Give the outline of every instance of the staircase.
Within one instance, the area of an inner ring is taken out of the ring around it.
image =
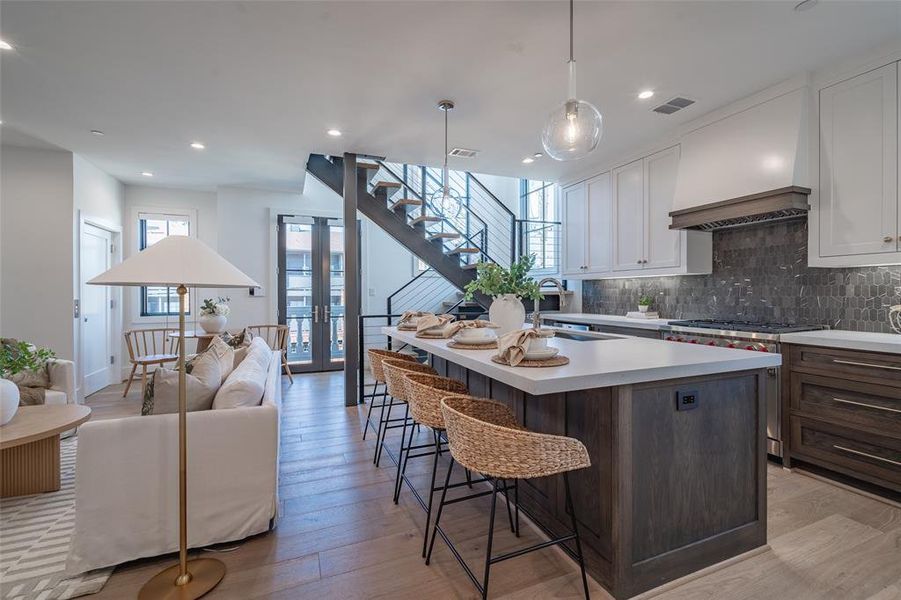
[[[412,167],[375,160],[358,162],[357,209],[430,267],[433,276],[438,276],[450,285],[431,285],[436,292],[416,306],[406,300],[410,307],[389,306],[389,314],[398,314],[404,310],[429,310],[422,305],[443,301],[475,278],[475,267],[479,261],[495,262],[507,266],[514,260],[516,221],[514,215],[471,174],[454,172],[459,181],[451,182],[456,190],[461,183],[466,185],[458,207],[435,207],[430,199],[435,190],[440,189],[440,183],[426,167]],[[343,196],[344,161],[342,157],[311,154],[307,164],[307,171],[336,193]],[[485,309],[490,305],[491,298],[478,292],[473,299]],[[428,283],[423,279],[416,286],[423,287]],[[420,279],[418,275],[410,284]]]

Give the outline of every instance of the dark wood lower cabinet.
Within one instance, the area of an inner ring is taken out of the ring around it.
[[[537,432],[573,436],[585,444],[593,465],[570,476],[573,498],[590,574],[617,598],[627,598],[726,559],[766,544],[766,480],[765,371],[754,371],[534,396],[436,357],[432,361],[438,371],[465,382],[473,394],[492,398],[511,406],[521,424]],[[561,476],[520,483],[520,503],[525,512],[548,531],[558,534],[570,530]],[[696,409],[677,410],[676,393],[693,392],[697,399]]]

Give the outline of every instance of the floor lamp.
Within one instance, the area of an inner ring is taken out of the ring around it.
[[[123,286],[155,286],[176,287],[179,300],[179,332],[178,351],[179,391],[178,430],[179,456],[179,564],[165,569],[144,584],[138,595],[140,600],[170,599],[175,600],[191,600],[202,596],[214,588],[225,575],[226,567],[221,561],[211,558],[187,560],[187,453],[185,351],[185,320],[187,288],[251,288],[260,286],[206,245],[195,238],[173,235],[165,238],[86,283],[94,285]]]

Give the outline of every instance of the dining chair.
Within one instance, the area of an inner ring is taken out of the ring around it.
[[[281,350],[283,370],[293,384],[293,377],[287,359],[287,346],[289,330],[288,325],[253,325],[245,327],[255,336],[261,337],[267,344],[271,348]]]
[[[122,397],[126,397],[135,376],[136,370],[140,366],[142,370],[142,395],[146,391],[148,366],[161,366],[177,360],[177,337],[171,336],[179,330],[170,328],[151,328],[147,329],[137,329],[124,331],[124,336],[132,368]]]

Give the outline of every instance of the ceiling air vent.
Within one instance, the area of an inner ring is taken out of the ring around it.
[[[672,114],[695,103],[695,101],[684,97],[676,97],[663,104],[652,109],[652,111],[661,114]]]
[[[471,158],[475,157],[478,153],[478,151],[464,148],[455,147],[448,152],[448,156],[455,157],[467,158]]]

